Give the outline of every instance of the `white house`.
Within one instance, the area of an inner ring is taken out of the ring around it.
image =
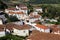
[[[22,12],[26,14],[27,14],[28,10],[27,6],[26,6],[22,4],[20,4],[20,5],[13,8],[11,8],[5,9],[5,12],[8,13],[11,11],[14,12]]]
[[[28,36],[29,35],[29,31],[31,27],[27,25],[26,24],[22,25],[11,24],[7,24],[6,26],[9,31],[8,32],[10,31],[13,35],[24,36]]]
[[[14,28],[13,32],[14,30],[14,33],[12,33],[13,35],[24,36],[29,36],[29,30],[21,30]]]
[[[50,29],[46,26],[38,24],[35,25],[37,29],[41,32],[43,32],[50,33]]]
[[[28,8],[21,8],[21,11],[27,15],[28,15]]]
[[[20,11],[26,14],[27,14],[28,10],[27,6],[19,4],[21,5],[17,6],[16,5],[16,10],[17,8],[19,12]]]
[[[21,12],[9,12],[8,15],[16,16],[19,20],[21,19],[25,19],[27,16],[25,13]]]
[[[56,34],[60,35],[60,25],[54,25],[50,26],[52,32],[50,33],[55,34]]]
[[[9,13],[11,10],[12,12],[16,10],[16,8],[9,8],[4,10],[6,11],[4,12]]]
[[[28,24],[32,26],[37,30],[41,32],[51,33],[50,32],[50,30],[47,26],[34,23],[25,23]]]
[[[57,20],[53,19],[51,19],[50,22],[59,22]]]
[[[5,35],[4,25],[0,25],[0,37],[6,36]]]
[[[43,11],[41,7],[35,7],[34,10],[35,11],[42,13]]]
[[[35,22],[37,20],[41,19],[41,15],[38,14],[38,12],[31,12],[29,15],[29,22]]]
[[[27,17],[27,14],[28,8],[23,6],[21,7],[16,6],[16,8],[11,8],[5,9],[5,12],[9,15],[17,16],[18,19],[23,19]]]

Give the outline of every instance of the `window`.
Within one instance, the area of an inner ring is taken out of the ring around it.
[[[11,33],[14,33],[12,30]]]
[[[26,32],[24,31],[23,31],[24,33]]]

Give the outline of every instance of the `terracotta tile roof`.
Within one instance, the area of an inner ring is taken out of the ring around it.
[[[18,25],[13,24],[9,23],[11,24],[6,24],[6,29],[13,30],[13,29],[16,25],[17,28]]]
[[[25,24],[26,25],[19,25],[22,27],[14,27],[17,29],[21,30],[30,29],[31,27]]]
[[[25,14],[22,12],[9,12],[9,14]]]
[[[37,15],[34,15],[34,18],[39,18],[41,16]]]
[[[52,32],[58,32],[59,31],[60,33],[60,28],[52,28]]]
[[[55,34],[45,33],[34,30],[35,31],[32,31],[31,35],[26,39],[35,40],[60,40],[60,35]]]
[[[15,10],[17,8],[8,8],[8,10]]]
[[[25,24],[23,25],[18,25],[14,24],[10,23],[12,24],[6,24],[6,28],[10,30],[14,30],[12,29],[15,28],[19,30],[21,30],[30,29],[31,27]]]
[[[33,16],[33,12],[32,12],[28,15]]]
[[[41,20],[37,20],[33,22],[38,23],[41,22],[39,21]]]
[[[39,14],[35,15],[34,16],[32,11],[29,15],[30,16],[34,18],[39,18],[41,16]]]
[[[37,24],[35,26],[39,28],[46,29],[47,29],[49,28],[43,25]]]
[[[60,27],[59,29],[58,25],[53,25],[49,28],[51,28],[52,32],[56,32],[60,31]]]

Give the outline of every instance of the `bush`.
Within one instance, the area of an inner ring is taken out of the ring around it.
[[[15,40],[21,40],[25,39],[25,37],[21,37],[9,34],[5,36],[0,38],[0,40],[12,40],[10,39]]]

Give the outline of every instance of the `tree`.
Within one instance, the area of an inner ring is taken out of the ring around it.
[[[27,2],[26,5],[27,3],[28,10],[28,14],[31,12],[33,12],[33,6],[29,4],[31,3]]]
[[[9,7],[1,0],[0,1],[0,10],[4,10]]]
[[[60,16],[60,8],[54,7],[50,5],[42,5],[43,11],[43,17],[54,18]],[[48,10],[45,10],[46,9]],[[45,12],[46,11],[48,12]]]
[[[15,16],[10,15],[8,19],[9,22],[12,22],[19,21],[17,17]]]
[[[0,40],[22,40],[26,37],[20,37],[15,35],[9,34],[5,36],[0,38]]]

